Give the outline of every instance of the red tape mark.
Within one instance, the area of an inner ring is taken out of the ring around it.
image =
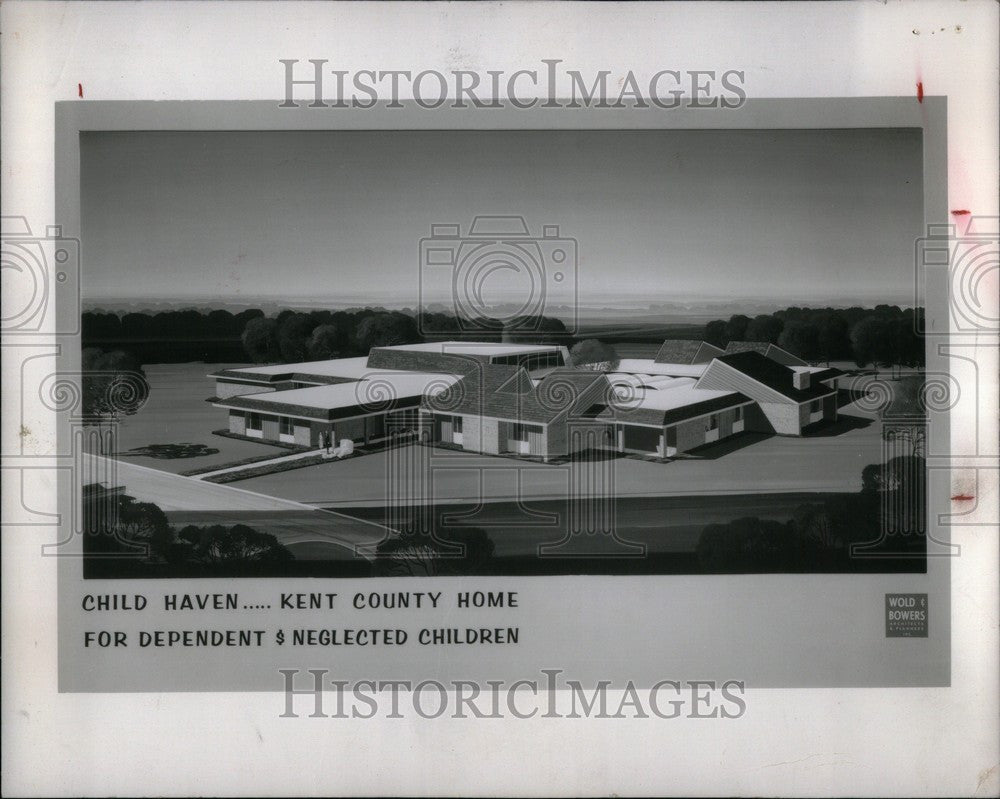
[[[82,83],[78,83],[78,94],[79,98],[83,98],[84,94],[83,93]]]
[[[950,497],[954,501],[970,501],[975,499],[974,495],[960,494]]]
[[[955,216],[963,216],[971,214],[970,210],[964,209],[958,209],[953,211],[952,209],[951,214]]]
[[[918,82],[916,85],[917,89],[917,96],[918,102],[922,103],[924,95],[924,88],[922,82]]]

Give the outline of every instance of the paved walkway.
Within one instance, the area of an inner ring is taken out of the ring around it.
[[[208,477],[224,474],[240,472],[280,463],[284,463],[315,456],[321,454],[324,450],[318,449],[287,455],[277,456],[273,458],[235,466],[220,469],[191,476],[195,479],[202,480]]]

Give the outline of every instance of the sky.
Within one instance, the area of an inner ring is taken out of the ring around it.
[[[450,291],[449,270],[422,263],[421,243],[435,224],[458,224],[463,237],[475,215],[521,215],[535,237],[549,224],[576,243],[577,255],[562,262],[559,291],[575,290],[581,305],[620,301],[669,302],[694,297],[770,299],[805,304],[859,298],[902,303],[912,295],[913,245],[923,226],[921,132],[917,129],[760,131],[438,131],[84,132],[81,136],[83,295],[92,304],[108,298],[201,301],[223,298],[236,303],[253,298],[416,305],[422,285],[426,302]],[[521,290],[521,277],[487,269],[479,279],[490,299]],[[554,245],[542,245],[547,281],[552,279]]]

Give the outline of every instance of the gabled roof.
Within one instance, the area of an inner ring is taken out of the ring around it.
[[[729,354],[745,352],[756,352],[777,362],[786,365],[807,365],[804,360],[769,342],[741,341],[730,341],[725,350],[725,354]]]
[[[835,391],[828,386],[811,384],[807,389],[795,389],[793,382],[794,370],[755,351],[746,351],[721,356],[714,361],[725,364],[764,386],[797,403],[801,403],[828,395]],[[708,378],[713,369],[711,364],[704,378]]]
[[[678,339],[674,340],[665,340],[659,349],[654,359],[655,363],[692,364],[709,361],[715,356],[723,354],[723,350],[708,343],[700,340]]]
[[[599,372],[555,369],[534,387],[524,368],[508,365],[486,364],[464,376],[452,387],[434,397],[425,398],[422,407],[433,412],[461,415],[473,415],[534,423],[547,424],[568,411],[573,411],[582,400],[589,406],[594,395],[598,393],[601,400],[611,391],[605,375]]]

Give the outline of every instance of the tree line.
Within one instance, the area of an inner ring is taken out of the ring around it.
[[[377,307],[333,311],[329,310],[295,311],[288,308],[270,317],[258,308],[234,313],[224,310],[199,311],[193,309],[157,312],[138,311],[121,314],[93,310],[82,314],[82,338],[85,347],[103,345],[132,350],[142,362],[169,362],[181,360],[233,360],[233,343],[253,363],[294,362],[366,355],[372,347],[417,343],[427,339],[464,338],[497,342],[513,334],[519,342],[553,341],[560,344],[569,338],[564,323],[552,317],[523,317],[505,322],[485,317],[472,320],[441,312],[392,311]],[[195,350],[186,345],[197,342]]]
[[[816,571],[863,571],[881,567],[889,571],[921,567],[920,560],[926,557],[926,516],[924,512],[926,492],[926,462],[921,455],[906,455],[893,458],[885,463],[871,464],[862,469],[862,489],[856,494],[832,494],[821,502],[803,504],[785,521],[755,517],[745,517],[705,526],[696,547],[699,564],[706,573],[805,572]],[[852,546],[861,546],[868,556],[867,560],[852,552]]]
[[[705,325],[705,341],[724,349],[730,341],[750,341],[771,343],[809,362],[853,361],[859,367],[923,366],[924,362],[924,340],[919,331],[923,326],[923,310],[882,304],[870,309],[855,307],[845,309],[792,307],[769,314],[762,314],[751,318],[741,314],[733,315],[727,320],[714,320]]]

